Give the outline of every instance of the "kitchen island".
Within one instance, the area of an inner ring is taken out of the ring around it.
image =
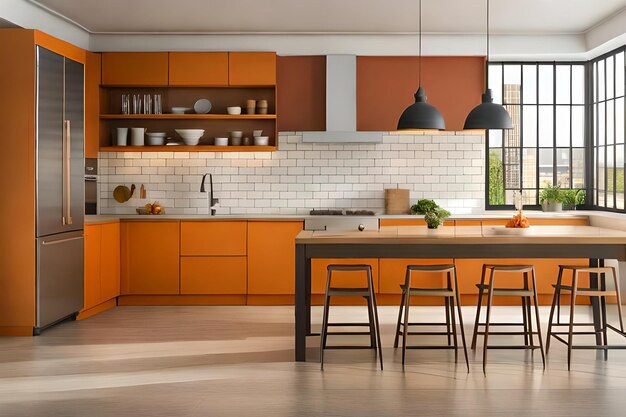
[[[590,226],[534,226],[528,229],[507,229],[502,226],[449,226],[434,230],[423,227],[404,226],[396,227],[381,227],[379,231],[349,232],[303,231],[296,236],[295,309],[295,357],[297,361],[306,361],[306,337],[311,335],[311,260],[321,258],[424,258],[429,259],[448,258],[459,259],[512,258],[587,258],[591,266],[602,265],[605,259],[626,260],[626,231]],[[599,327],[599,303],[592,298],[594,321]],[[591,287],[598,287],[598,276],[590,276]],[[464,276],[459,276],[460,281],[464,280]]]

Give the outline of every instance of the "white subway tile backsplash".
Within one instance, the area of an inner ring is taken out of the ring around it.
[[[384,189],[398,187],[411,189],[411,199],[436,198],[439,204],[458,214],[480,212],[484,209],[485,165],[484,136],[460,132],[444,135],[383,135],[383,142],[379,144],[318,144],[302,143],[302,135],[296,132],[284,132],[279,135],[279,150],[275,152],[234,152],[230,153],[198,152],[144,152],[100,153],[100,205],[102,214],[134,213],[135,206],[128,203],[121,205],[112,200],[111,190],[120,184],[144,184],[148,192],[148,199],[158,199],[170,214],[208,214],[208,196],[199,193],[201,175],[208,172],[213,174],[214,188],[220,201],[219,214],[306,214],[312,208],[365,208],[379,210],[384,209]]]

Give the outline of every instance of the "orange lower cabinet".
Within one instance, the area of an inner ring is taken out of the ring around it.
[[[120,223],[108,223],[101,225],[101,240],[100,257],[101,255],[100,270],[101,302],[107,301],[120,295]]]
[[[400,285],[405,283],[406,269],[407,265],[420,265],[449,264],[453,263],[453,259],[394,259],[382,258],[380,261],[380,293],[391,294],[400,294],[401,290]],[[424,273],[413,273],[411,286],[423,287],[445,287],[447,283],[445,274],[428,272]]]
[[[181,224],[181,256],[246,256],[246,221],[183,221]]]
[[[266,222],[249,221],[248,226],[248,294],[261,295],[291,295],[295,293],[295,237],[303,228],[303,222],[280,221]]]
[[[246,294],[246,257],[181,257],[181,294],[186,295],[224,295],[237,294],[241,295]]]
[[[179,247],[180,221],[123,221],[121,225],[121,295],[140,295],[179,294]]]
[[[84,232],[84,309],[88,309],[100,303],[101,297],[100,264],[101,238],[101,225],[85,225]]]
[[[372,266],[372,270],[375,292],[379,293],[379,260],[371,258],[353,258],[349,259],[311,259],[311,294],[325,294],[327,275],[327,266],[331,264],[346,264],[350,265],[359,264],[364,264]],[[367,278],[365,272],[333,272],[333,286],[342,287],[365,287],[367,284]]]

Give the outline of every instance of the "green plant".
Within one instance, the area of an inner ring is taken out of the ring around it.
[[[565,189],[561,190],[563,207],[566,209],[574,209],[577,205],[584,204],[586,195],[585,190],[581,189]]]
[[[502,160],[498,152],[491,150],[489,154],[489,173],[488,184],[489,192],[488,197],[490,205],[501,205],[505,204],[505,198],[503,166]]]
[[[410,207],[413,214],[420,214],[424,215],[425,220],[429,228],[434,229],[438,228],[438,226],[442,224],[444,220],[452,214],[438,205],[437,205],[434,200],[428,199],[420,199],[417,203]]]
[[[563,203],[563,196],[562,191],[559,185],[548,185],[542,189],[540,193],[539,198],[540,203],[546,202],[549,203]]]

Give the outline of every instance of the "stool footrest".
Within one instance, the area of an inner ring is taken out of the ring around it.
[[[437,336],[435,335],[448,336],[448,335],[452,336],[452,333],[444,332],[407,332],[407,335],[426,335]],[[401,336],[403,335],[403,332],[401,331],[397,333]]]
[[[626,345],[572,345],[572,349],[591,350],[612,350],[610,349],[621,350],[626,349]],[[555,339],[564,344],[568,346],[568,342],[559,336],[558,336],[553,333],[552,335]]]
[[[490,323],[489,326],[524,326],[524,323],[508,323],[499,322],[495,323]],[[477,326],[486,326],[486,324],[484,323],[478,323]]]
[[[541,347],[540,346],[532,345],[528,346],[520,345],[489,345],[488,344],[487,349],[494,350],[494,349],[505,350],[530,350],[541,349]]]
[[[330,349],[340,350],[343,349],[370,349],[374,350],[376,349],[375,347],[365,346],[366,345],[354,346],[342,345],[338,345],[336,346],[325,346],[324,348],[325,350]]]
[[[535,335],[539,334],[539,333],[535,331],[531,332],[508,332],[502,331],[504,332],[489,332],[489,336],[496,335],[526,335],[530,334]],[[487,332],[476,332],[477,335],[483,335]]]
[[[596,335],[604,332],[602,331],[604,330],[598,330],[596,331],[588,331],[574,332],[571,334],[576,335]],[[551,332],[551,334],[552,336],[557,335],[569,335],[569,332]]]
[[[341,322],[337,323],[327,323],[328,326],[332,326],[351,327],[364,326],[368,327],[371,325],[368,323],[346,323]]]
[[[409,346],[406,346],[406,349],[412,349],[416,350],[420,349],[427,350],[436,350],[434,349],[441,350],[453,350],[460,349],[459,347],[451,346],[447,346],[437,345],[433,346],[427,345],[422,346],[420,345],[413,345]]]
[[[426,323],[421,322],[417,323],[408,323],[408,326],[447,326],[447,323],[443,322],[444,323]],[[400,322],[400,326],[404,326],[404,322]]]
[[[327,332],[327,335],[368,335],[369,337],[370,333],[371,332]]]

